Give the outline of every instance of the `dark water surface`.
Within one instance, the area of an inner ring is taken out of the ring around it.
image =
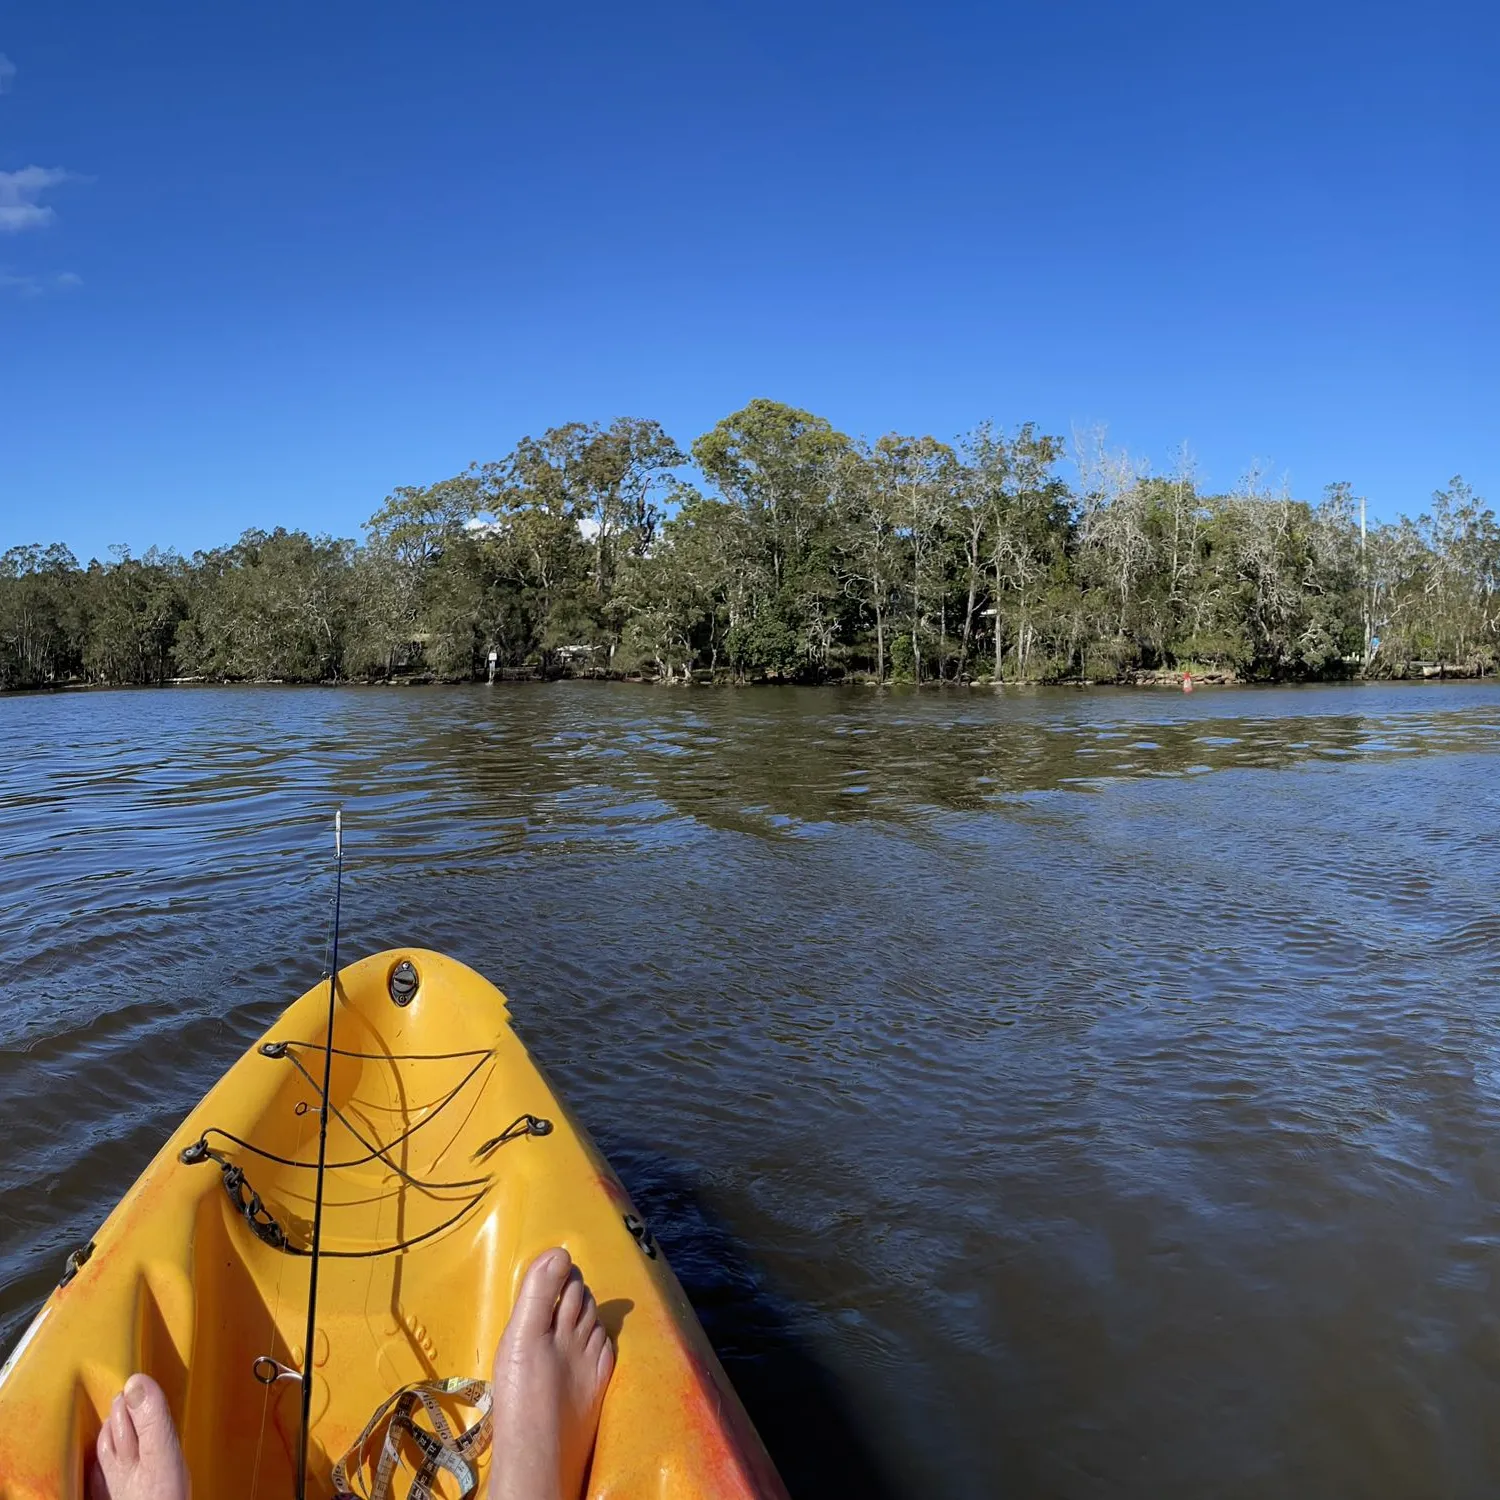
[[[793,1489],[800,1496],[1482,1496],[1500,1487],[1500,691],[1490,685],[1171,693],[1061,692],[918,696],[830,690],[677,691],[565,684],[490,690],[189,690],[0,700],[0,1141],[0,1347],[6,1344],[181,1114],[321,968],[327,915],[331,807],[350,820],[344,953],[420,942],[453,952],[508,990],[519,1028],[642,1202]]]

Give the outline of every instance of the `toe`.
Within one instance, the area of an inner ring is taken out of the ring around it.
[[[125,1385],[122,1404],[128,1415],[141,1457],[148,1463],[175,1455],[178,1448],[178,1439],[166,1398],[160,1386],[148,1376],[135,1373]]]
[[[561,1293],[572,1269],[571,1259],[565,1250],[558,1248],[543,1253],[532,1262],[525,1274],[512,1316],[512,1322],[518,1334],[524,1336],[539,1336],[550,1324]]]
[[[588,1336],[584,1346],[584,1360],[597,1363],[598,1355],[609,1341],[607,1331],[602,1324],[596,1322]]]
[[[614,1369],[616,1357],[613,1343],[606,1337],[597,1357],[597,1376],[601,1390],[608,1382]]]
[[[140,1455],[136,1429],[123,1395],[117,1395],[112,1403],[107,1422],[110,1431],[115,1458],[123,1464],[133,1464]]]
[[[559,1333],[571,1334],[575,1328],[582,1310],[587,1293],[582,1277],[575,1267],[570,1274],[568,1281],[557,1302],[555,1324]]]
[[[598,1313],[596,1301],[585,1284],[583,1291],[582,1305],[578,1315],[575,1332],[579,1341],[586,1341],[598,1327]]]
[[[90,1468],[88,1479],[88,1500],[110,1500],[110,1476],[119,1472],[119,1462],[116,1453],[112,1426],[109,1413],[107,1413],[96,1440],[95,1449],[96,1461]]]

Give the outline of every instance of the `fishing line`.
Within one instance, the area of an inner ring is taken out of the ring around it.
[[[335,814],[335,842],[336,856],[334,906],[330,944],[327,1026],[324,1047],[323,1083],[319,1103],[319,1136],[302,1381],[301,1420],[296,1492],[297,1500],[306,1500],[307,1469],[316,1323],[316,1309],[327,1149],[327,1139],[338,967],[338,948],[341,902],[342,862],[342,817],[340,808]]]
[[[276,1385],[275,1381],[262,1384],[262,1405],[251,1482],[251,1500],[256,1500],[259,1490],[265,1439],[270,1407]],[[287,1263],[286,1259],[278,1259],[274,1296],[268,1312],[269,1320],[264,1348],[275,1350],[282,1300],[283,1284]],[[304,1141],[299,1137],[296,1148],[300,1152]]]

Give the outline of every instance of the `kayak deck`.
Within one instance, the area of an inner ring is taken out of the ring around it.
[[[621,1185],[511,1031],[505,997],[475,972],[435,952],[399,949],[345,967],[338,978],[310,1431],[309,1494],[331,1495],[330,1471],[379,1406],[404,1385],[453,1377],[485,1377],[527,1264],[545,1247],[564,1245],[587,1277],[618,1350],[586,1493],[591,1497],[773,1497],[785,1493],[680,1288]],[[300,1423],[300,1382],[266,1379],[279,1366],[302,1369],[327,997],[326,980],[295,1002],[189,1115],[96,1235],[90,1255],[47,1302],[0,1379],[0,1500],[83,1496],[83,1463],[111,1399],[134,1369],[160,1382],[175,1413],[197,1494],[284,1498],[293,1493]]]

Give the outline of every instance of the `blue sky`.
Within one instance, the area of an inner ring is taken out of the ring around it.
[[[116,543],[194,549],[279,523],[352,536],[387,491],[502,455],[520,435],[565,420],[655,415],[683,442],[756,395],[808,406],[851,432],[959,432],[985,416],[1059,431],[1103,420],[1115,442],[1160,462],[1186,437],[1216,488],[1261,459],[1305,497],[1347,477],[1383,516],[1417,508],[1456,470],[1497,502],[1497,27],[1489,6],[1040,0],[1025,4],[494,5],[72,3],[25,0],[0,16],[0,546],[59,538],[85,557]]]

